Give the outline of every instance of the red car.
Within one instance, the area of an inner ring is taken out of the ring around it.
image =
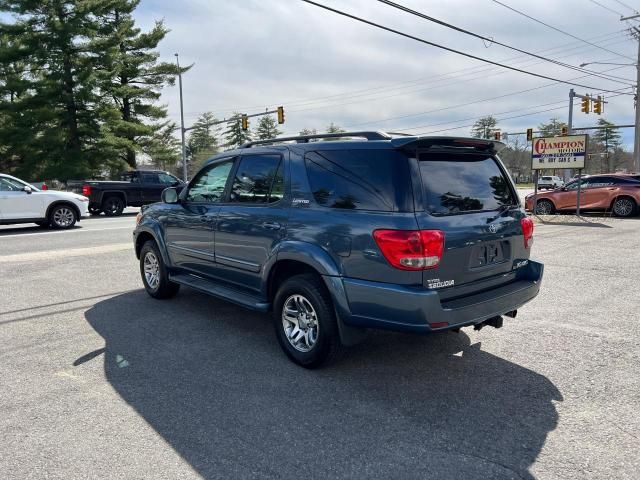
[[[616,216],[629,217],[637,214],[640,203],[640,181],[637,176],[620,174],[590,175],[581,179],[581,210],[590,211],[612,211]],[[558,188],[550,192],[539,192],[537,197],[536,214],[554,214],[557,211],[576,211],[578,180],[574,180],[563,187]],[[534,194],[529,194],[525,200],[525,206],[527,210],[533,211]]]

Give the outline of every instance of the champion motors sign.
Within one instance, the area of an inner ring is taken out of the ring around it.
[[[584,169],[587,147],[587,135],[573,135],[573,136],[538,138],[533,139],[532,148],[532,170],[549,169]]]

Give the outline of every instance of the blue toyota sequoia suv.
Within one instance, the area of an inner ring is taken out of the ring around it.
[[[288,358],[309,369],[321,365],[345,347],[359,342],[368,328],[424,333],[456,330],[466,326],[502,326],[502,316],[515,317],[518,308],[538,295],[544,266],[529,259],[533,237],[533,223],[522,208],[512,181],[496,154],[505,145],[489,140],[447,137],[392,136],[381,132],[357,132],[281,138],[250,143],[211,158],[180,193],[171,187],[162,193],[162,202],[146,207],[138,217],[133,239],[145,289],[153,298],[172,298],[183,285],[256,311],[271,312],[277,339]]]

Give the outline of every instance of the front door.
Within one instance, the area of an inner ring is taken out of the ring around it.
[[[175,205],[164,221],[165,240],[172,265],[189,272],[209,276],[213,273],[215,266],[214,239],[214,231],[216,219],[234,162],[234,158],[221,160],[205,168],[193,179],[184,195],[181,195],[181,202]]]
[[[43,199],[35,193],[28,193],[23,190],[26,185],[16,180],[5,177],[0,177],[0,219],[5,220],[36,219],[40,219],[44,217]]]
[[[287,218],[287,210],[284,206],[284,183],[285,159],[278,153],[272,154],[250,154],[242,156],[233,175],[228,202],[219,211],[216,230],[215,246],[218,275],[226,281],[255,292],[260,291],[262,269],[273,253],[276,245],[285,233]]]

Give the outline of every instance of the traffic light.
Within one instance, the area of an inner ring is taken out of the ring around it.
[[[596,100],[594,100],[593,110],[595,114],[596,114],[600,115],[602,112],[602,97],[600,96],[598,96]]]
[[[278,124],[284,124],[285,120],[284,108],[283,106],[279,106],[277,109]]]
[[[533,139],[533,130],[532,128],[528,128],[526,132],[527,137],[527,141],[532,141]]]
[[[494,131],[494,139],[499,141],[500,139],[501,141],[501,133],[500,131],[496,131],[495,133]]]
[[[561,136],[567,136],[568,134],[568,127],[566,126],[562,126],[561,129]]]
[[[241,124],[242,130],[247,131],[249,128],[249,123],[248,116],[246,115],[242,115],[241,118]]]
[[[588,95],[584,97],[582,97],[581,107],[581,111],[588,114],[590,111],[590,99]]]

